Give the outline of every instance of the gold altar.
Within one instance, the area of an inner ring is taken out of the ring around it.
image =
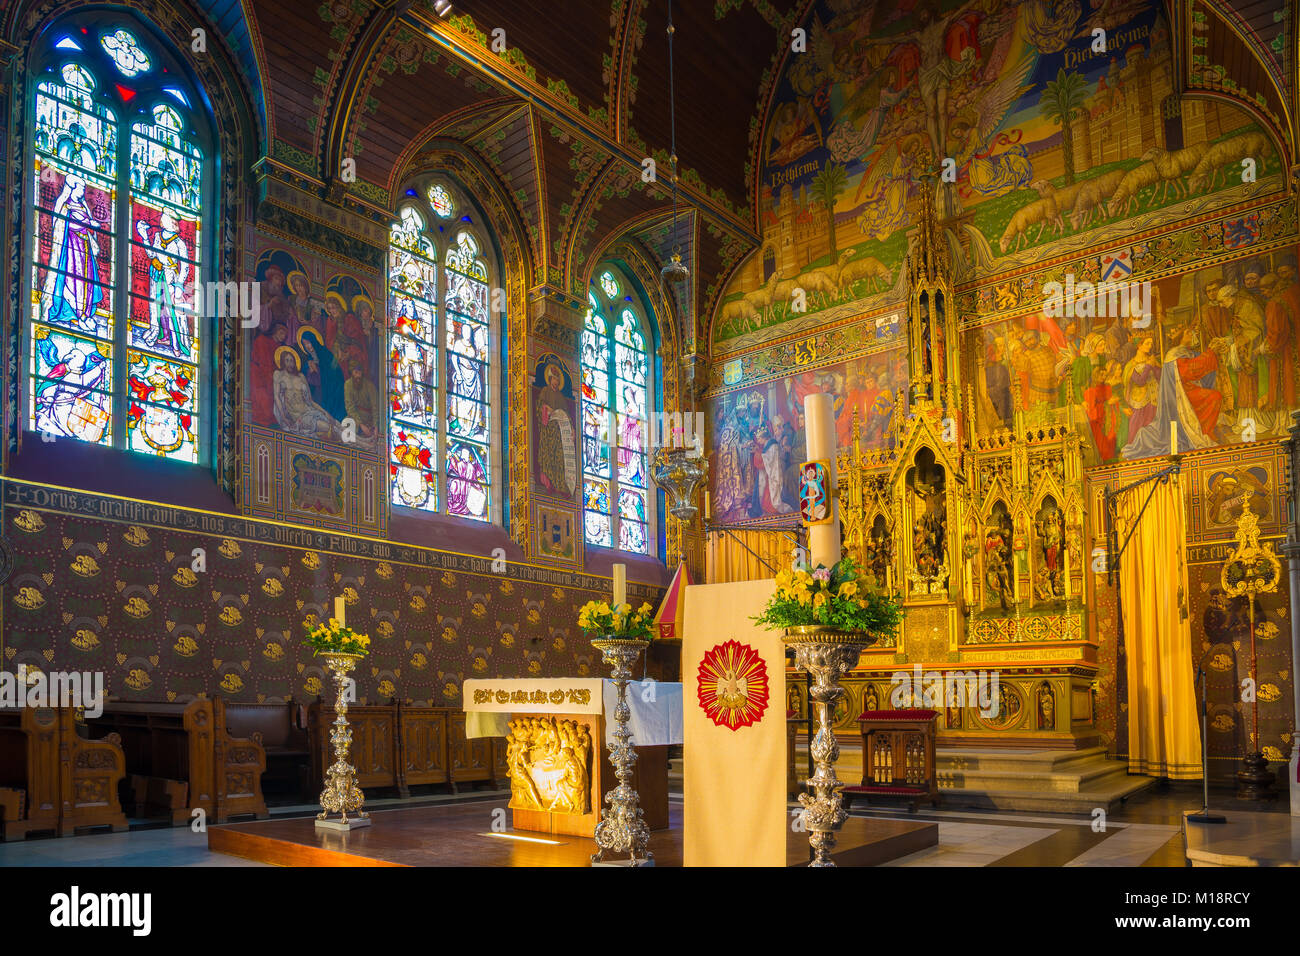
[[[1098,647],[1086,637],[1084,592],[1088,584],[1084,556],[1083,442],[1073,422],[1029,421],[1018,376],[1009,383],[1015,412],[1012,428],[976,435],[976,402],[988,402],[982,354],[959,355],[957,317],[948,257],[931,206],[913,238],[907,265],[911,294],[908,319],[910,388],[898,392],[895,405],[909,414],[892,416],[890,441],[883,448],[863,450],[855,414],[853,449],[839,454],[840,508],[846,550],[906,607],[898,638],[885,639],[863,653],[860,665],[843,681],[849,693],[834,715],[837,732],[853,733],[861,711],[913,705],[938,707],[941,746],[987,744],[1001,747],[1080,748],[1096,744],[1094,693]],[[926,694],[929,688],[973,687],[980,680],[997,703],[968,699],[972,695]],[[802,686],[792,680],[791,709],[807,713]],[[893,680],[903,670],[908,681]]]

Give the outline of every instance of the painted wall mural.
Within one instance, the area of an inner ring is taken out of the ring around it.
[[[381,445],[385,408],[379,398],[383,324],[376,316],[372,282],[317,257],[264,241],[257,252],[255,277],[261,285],[260,320],[248,335],[248,393],[253,424],[323,441],[343,442],[343,420],[351,418],[356,424],[355,445],[372,452]]]
[[[898,346],[863,356],[737,388],[714,395],[709,405],[710,446],[717,451],[711,478],[711,505],[716,520],[728,524],[798,515],[799,505],[799,464],[806,459],[806,437],[803,404],[805,395],[823,390],[834,396],[838,443],[841,448],[852,447],[855,412],[863,450],[888,447],[892,439],[891,427],[901,392],[906,390],[908,378],[906,350]]]
[[[937,188],[937,204],[962,282],[1032,263],[1049,252],[1080,249],[1136,227],[1148,229],[1238,200],[1244,189],[1242,159],[1254,160],[1253,176],[1262,181],[1279,172],[1280,162],[1266,135],[1242,112],[1220,103],[1179,99],[1174,95],[1169,28],[1160,4],[1138,0],[1003,4],[981,0],[860,4],[819,0],[806,22],[810,52],[789,58],[767,121],[759,200],[762,245],[732,280],[716,314],[711,338],[724,353],[787,322],[804,327],[900,298],[906,230],[915,224],[925,177],[948,169],[954,183]],[[1093,49],[1093,28],[1106,30],[1106,51]],[[795,289],[804,290],[806,311],[797,311]]]
[[[1289,247],[1154,281],[1150,284],[1151,320],[1121,316],[1072,315],[1054,319],[1037,313],[966,330],[967,381],[974,385],[976,433],[983,435],[1011,426],[1018,413],[1029,427],[1068,420],[1084,429],[1088,465],[1168,453],[1171,423],[1178,423],[1182,451],[1283,435],[1297,402],[1295,332],[1300,312],[1296,248]]]

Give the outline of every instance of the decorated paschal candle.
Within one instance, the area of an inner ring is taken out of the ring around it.
[[[831,522],[809,526],[809,567],[816,568],[819,564],[831,568],[841,559],[841,537],[838,510],[836,455],[836,431],[832,396],[825,393],[808,394],[804,400],[807,442],[807,461],[827,461],[827,493],[831,510]]]

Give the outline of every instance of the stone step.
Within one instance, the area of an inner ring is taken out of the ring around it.
[[[993,771],[957,771],[938,769],[938,778],[941,789],[974,789],[996,791],[1021,790],[1039,792],[1084,792],[1107,786],[1113,777],[1127,777],[1127,769],[1116,760],[1080,766],[1067,773],[1054,772],[997,770]]]
[[[936,764],[939,770],[966,771],[1014,771],[1037,770],[1045,772],[1061,772],[1098,759],[1106,759],[1108,751],[1105,747],[1096,746],[1077,750],[1046,750],[1036,751],[1014,750],[984,750],[972,748],[937,748],[936,753]]]
[[[950,789],[940,788],[940,807],[950,809],[970,808],[1088,814],[1099,808],[1111,813],[1129,797],[1154,785],[1154,779],[1141,776],[1129,776],[1125,774],[1108,778],[1093,789],[1076,792],[1016,790]]]

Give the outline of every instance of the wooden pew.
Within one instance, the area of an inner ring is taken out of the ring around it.
[[[118,736],[112,732],[102,739],[89,739],[90,729],[78,726],[72,708],[25,708],[0,710],[0,783],[7,791],[3,821],[5,841],[21,839],[31,832],[53,831],[62,836],[72,835],[78,828],[108,826],[118,833],[129,828],[118,798],[118,785],[125,775],[125,761]],[[21,791],[21,799],[15,800],[12,793]],[[10,811],[16,808],[18,816],[10,817]]]
[[[110,826],[115,833],[128,830],[128,823],[119,801],[118,785],[125,775],[125,763],[119,735],[111,732],[101,739],[91,739],[89,725],[77,724],[73,708],[59,708],[60,736],[60,766],[62,778],[62,805],[59,829],[60,836],[72,835],[76,829],[86,827]]]
[[[12,819],[6,813],[3,823],[4,841],[22,840],[31,832],[51,831],[59,832],[62,778],[59,766],[59,740],[60,726],[57,712],[50,708],[0,708],[0,785],[24,792],[25,815]]]
[[[226,702],[218,697],[212,701],[214,717],[214,755],[213,764],[216,770],[217,798],[217,823],[225,823],[233,816],[251,814],[260,819],[266,819],[269,815],[263,796],[261,785],[262,775],[266,768],[266,756],[262,745],[260,732],[254,731],[252,737],[237,737],[230,734]]]
[[[263,818],[268,815],[261,791],[261,775],[265,768],[265,754],[258,740],[232,734],[227,728],[226,703],[221,700],[198,699],[187,703],[111,701],[94,725],[120,734],[135,805],[133,812],[143,816],[158,812],[168,816],[172,825],[184,825],[192,819],[195,810],[201,810],[208,819],[222,824],[234,815],[251,814]]]
[[[306,708],[292,701],[271,701],[259,703],[225,700],[225,729],[232,737],[253,739],[260,743],[265,754],[266,768],[262,776],[262,792],[290,789],[299,801],[315,799],[311,791],[311,757]]]
[[[201,809],[210,820],[217,816],[217,789],[214,760],[215,750],[213,702],[200,699],[185,703],[113,701],[106,705],[103,714],[95,723],[120,734],[135,803],[132,812],[141,817],[160,812],[168,816],[172,825],[187,825],[194,810]]]

